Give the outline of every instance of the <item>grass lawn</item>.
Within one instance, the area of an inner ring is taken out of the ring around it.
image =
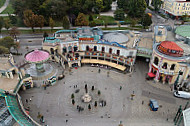
[[[0,0],[0,8],[3,6],[6,0]]]
[[[12,14],[13,14],[14,10],[12,6],[12,0],[10,0],[10,2],[6,9],[0,14],[9,14],[7,13]]]
[[[141,30],[141,28],[131,27],[117,27],[113,28],[102,28],[102,30]]]

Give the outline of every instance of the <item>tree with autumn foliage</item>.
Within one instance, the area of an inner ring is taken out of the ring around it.
[[[24,23],[27,27],[31,27],[31,28],[34,33],[34,27],[36,26],[36,22],[37,16],[31,11],[33,10],[25,10],[24,13]]]
[[[78,26],[88,26],[89,24],[89,23],[84,14],[82,13],[80,13],[76,19],[75,21],[75,25]]]
[[[27,27],[31,27],[31,28],[34,33],[34,27],[38,27],[42,28],[44,25],[45,20],[43,16],[42,15],[38,15],[33,13],[32,10],[25,10],[24,13],[24,23]]]
[[[39,15],[38,18],[37,22],[37,26],[40,27],[41,30],[44,25],[45,21],[45,20],[43,16],[41,15]]]

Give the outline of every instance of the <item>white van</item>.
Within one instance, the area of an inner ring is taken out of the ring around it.
[[[187,99],[190,99],[190,93],[183,91],[174,91],[174,96]]]

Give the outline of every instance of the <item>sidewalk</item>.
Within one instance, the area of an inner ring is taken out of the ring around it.
[[[171,88],[173,88],[173,85],[165,84],[159,83],[161,82],[155,82],[150,80],[145,82],[149,83],[148,84],[156,88],[167,91],[168,92],[172,92]]]

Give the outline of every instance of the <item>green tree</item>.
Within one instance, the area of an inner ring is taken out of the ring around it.
[[[4,21],[2,17],[1,16],[0,19],[0,34],[3,27],[4,23]]]
[[[51,1],[50,5],[52,5],[48,7],[51,7],[49,9],[51,10],[52,14],[53,14],[57,17],[56,18],[60,19],[64,16],[66,15],[66,10],[67,12],[68,8],[67,4],[65,0],[51,0]]]
[[[8,30],[11,26],[11,22],[10,19],[5,19],[4,24],[4,26],[7,30],[8,32]]]
[[[142,27],[143,25],[144,27],[144,28],[151,25],[152,23],[151,17],[147,14],[145,14],[141,20]]]
[[[0,46],[4,46],[4,47],[9,49],[10,51],[10,48],[14,46],[15,44],[13,39],[9,36],[5,37],[1,39],[0,40]]]
[[[89,22],[88,21],[83,13],[80,13],[76,19],[75,21],[75,25],[80,26],[88,26]]]
[[[96,25],[95,21],[91,21],[89,25],[91,26],[89,27],[95,27]]]
[[[124,14],[125,16],[125,11],[124,13],[123,9],[117,9],[114,13],[114,18],[117,20],[123,20],[125,18]]]
[[[188,14],[187,13],[184,15],[182,15],[182,19],[184,22],[188,21]]]
[[[95,1],[96,5],[96,6],[99,10],[100,11],[104,9],[103,2],[103,0],[97,0]]]
[[[69,29],[70,28],[70,24],[69,20],[67,16],[64,16],[63,19],[63,28],[65,29]]]
[[[40,4],[40,0],[27,0],[27,8],[31,10],[36,14],[38,14]]]
[[[137,21],[134,19],[132,19],[130,23],[130,26],[133,27],[137,24]]]
[[[8,54],[9,53],[9,49],[3,46],[0,46],[0,54]]]
[[[10,14],[8,14],[9,18],[11,22],[11,24],[16,25],[17,23],[17,17]]]
[[[160,0],[152,0],[152,4],[151,2],[152,6],[154,6],[154,11],[157,12],[158,12],[163,2]]]
[[[25,9],[26,11],[26,7],[27,5],[25,0],[13,0],[12,3],[13,1],[12,6],[14,10],[14,12],[17,16],[18,14],[18,18],[19,16],[22,20],[23,18],[23,13]]]
[[[93,21],[93,17],[90,13],[89,18],[89,22]]]
[[[51,32],[53,28],[55,23],[54,22],[54,21],[50,16],[49,21],[49,25],[51,28]]]
[[[118,7],[123,9],[128,15],[129,16],[133,18],[139,17],[143,17],[142,16],[144,13],[147,6],[146,7],[146,3],[145,0],[118,0],[117,3],[118,3]]]
[[[15,38],[17,42],[17,36],[21,34],[20,33],[17,28],[18,27],[12,27],[10,31],[9,30],[9,34],[14,40]]]

